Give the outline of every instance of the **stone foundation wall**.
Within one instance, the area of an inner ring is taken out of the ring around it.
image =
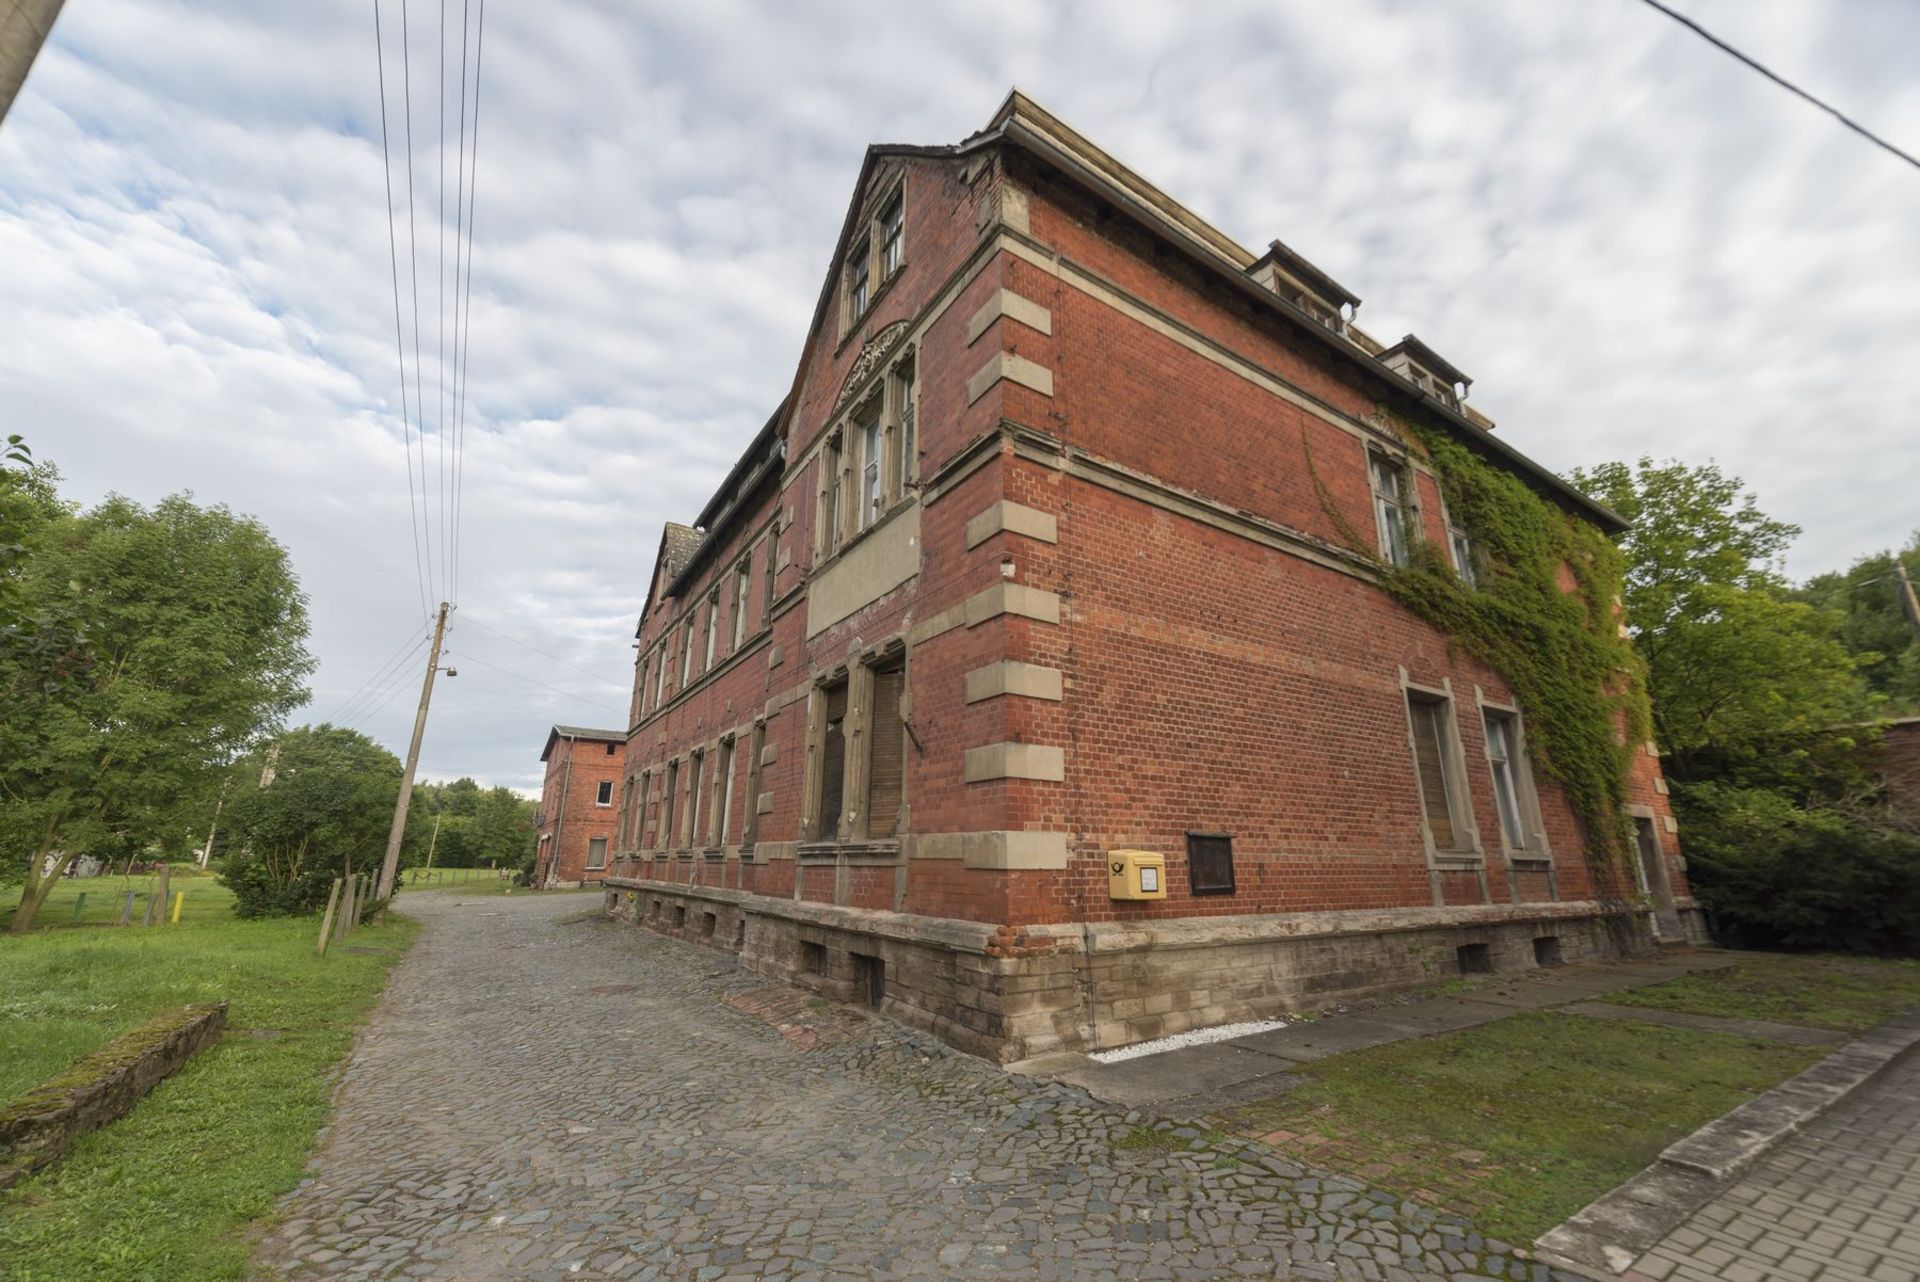
[[[1001,1063],[1049,1052],[1106,1049],[1188,1030],[1317,1009],[1469,973],[1498,973],[1650,952],[1655,946],[1644,915],[1610,918],[1594,903],[1525,904],[1042,926],[1025,929],[767,897],[730,889],[613,878],[606,899],[608,913],[664,934],[734,952],[747,969],[873,1009],[969,1052]],[[1689,936],[1693,937],[1699,914],[1688,910]]]

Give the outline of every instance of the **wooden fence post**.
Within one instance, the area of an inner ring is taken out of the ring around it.
[[[81,919],[82,913],[87,896],[87,892],[82,891],[77,897],[74,906],[72,916],[72,921],[77,922]]]
[[[335,923],[334,943],[342,942],[351,929],[351,924],[354,917],[354,898],[357,891],[358,878],[350,875],[345,881],[340,914]]]
[[[164,925],[168,899],[170,898],[170,868],[162,863],[160,870],[158,884],[150,900],[147,924],[153,926]]]
[[[131,923],[133,907],[135,899],[135,891],[127,890],[124,894],[122,909],[119,922],[120,926],[129,926]]]
[[[332,883],[316,947],[316,953],[324,956],[328,946],[342,887],[342,879],[334,878]]]

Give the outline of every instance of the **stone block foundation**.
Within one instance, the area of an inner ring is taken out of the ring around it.
[[[877,1011],[985,1059],[1008,1062],[1050,1052],[1102,1050],[1198,1028],[1315,1010],[1469,973],[1499,973],[1648,952],[1656,947],[1644,914],[1610,914],[1598,903],[1535,903],[1012,927],[770,897],[731,889],[612,877],[604,900],[609,914],[671,936],[733,952],[747,969]]]

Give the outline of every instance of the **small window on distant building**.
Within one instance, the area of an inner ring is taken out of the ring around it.
[[[897,192],[884,208],[879,219],[882,239],[881,274],[883,280],[891,277],[903,264],[903,244],[904,210],[902,193]]]
[[[612,802],[613,781],[603,780],[598,783],[596,799],[596,806],[610,806]]]
[[[1187,837],[1190,888],[1192,894],[1232,894],[1235,889],[1231,836],[1226,834],[1188,832]]]
[[[617,745],[611,742],[605,745],[605,755],[612,756],[616,754],[617,749]]]
[[[592,838],[589,842],[586,866],[588,870],[604,870],[607,863],[608,840],[603,837]]]
[[[1370,462],[1381,553],[1392,565],[1405,565],[1408,561],[1408,516],[1409,494],[1407,469],[1402,464],[1382,454],[1375,453],[1370,456]]]
[[[1470,587],[1477,587],[1477,574],[1472,543],[1466,530],[1457,524],[1449,526],[1449,537],[1455,568],[1461,579]]]

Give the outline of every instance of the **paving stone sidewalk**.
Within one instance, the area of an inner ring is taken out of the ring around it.
[[[1910,1054],[1761,1160],[1753,1169],[1674,1230],[1635,1265],[1626,1282],[1913,1282],[1920,1277],[1920,1055]]]
[[[1464,1225],[1346,1178],[1302,1170],[1256,1146],[1101,1105],[1071,1086],[1014,1077],[888,1022],[850,1016],[741,973],[729,956],[605,921],[569,921],[585,904],[574,896],[463,900],[429,891],[401,901],[426,927],[347,1064],[337,1111],[311,1181],[286,1200],[283,1221],[258,1247],[259,1276],[304,1279],[785,1279],[840,1282],[874,1279],[1359,1279],[1365,1282],[1454,1282],[1494,1275],[1512,1282],[1572,1282]]]

